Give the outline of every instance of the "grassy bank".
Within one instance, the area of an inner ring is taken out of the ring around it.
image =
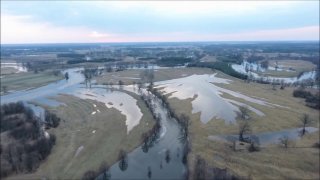
[[[183,100],[173,98],[169,100],[170,105],[178,114],[187,114],[191,120],[190,133],[192,150],[189,154],[189,167],[191,176],[194,170],[194,161],[197,155],[205,159],[210,166],[222,168],[227,168],[230,172],[242,177],[246,177],[256,179],[284,179],[288,178],[309,179],[315,179],[319,178],[319,148],[312,147],[315,143],[319,143],[319,132],[305,135],[302,139],[290,144],[291,148],[285,149],[276,144],[261,149],[261,151],[251,153],[246,151],[240,152],[236,152],[231,148],[232,144],[216,141],[208,140],[208,135],[237,134],[239,129],[237,124],[227,124],[221,119],[213,119],[206,124],[201,123],[200,118],[200,113],[191,114],[192,108],[191,99]],[[217,76],[233,80],[231,84],[216,84],[217,86],[236,91],[248,96],[258,98],[263,98],[268,102],[284,106],[284,108],[279,107],[275,108],[254,104],[227,94],[223,94],[223,97],[245,103],[263,112],[266,116],[258,116],[251,112],[249,114],[252,118],[250,123],[253,133],[271,131],[276,131],[291,128],[301,127],[300,118],[303,113],[307,113],[315,122],[310,126],[319,127],[319,111],[305,106],[303,100],[292,96],[293,89],[289,88],[281,91],[278,86],[276,90],[272,90],[272,86],[268,85],[253,83],[248,84],[243,81],[222,73]]]
[[[66,106],[60,106],[56,108],[49,108],[63,119],[58,128],[49,131],[57,136],[57,142],[51,154],[35,173],[17,177],[14,179],[39,179],[45,177],[51,179],[80,179],[85,172],[89,170],[97,170],[103,161],[111,165],[117,161],[117,157],[120,149],[124,149],[128,152],[137,147],[142,141],[141,135],[153,127],[154,121],[151,114],[143,102],[139,98],[137,103],[143,114],[140,124],[134,128],[127,135],[127,128],[125,124],[125,117],[117,110],[113,108],[108,109],[104,104],[96,101],[88,100],[84,100],[68,95],[60,95],[55,99],[66,104]],[[91,113],[99,108],[100,112],[93,115]],[[93,104],[97,105],[95,108]]]
[[[1,95],[9,92],[12,91],[22,90],[26,89],[39,87],[47,84],[53,82],[54,82],[64,78],[61,74],[55,76],[52,71],[45,71],[43,72],[36,73],[32,72],[27,72],[5,75],[0,79],[1,83]]]

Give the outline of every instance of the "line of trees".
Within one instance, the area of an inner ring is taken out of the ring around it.
[[[117,59],[107,58],[103,58],[99,59],[95,59],[87,61],[88,60],[79,60],[77,59],[73,60],[69,60],[68,59],[67,64],[73,64],[88,63],[98,63],[109,62],[113,62],[117,61]]]
[[[142,148],[143,152],[148,152],[149,148],[153,146],[155,142],[159,137],[161,128],[161,122],[160,124],[161,118],[161,116],[155,112],[155,108],[153,103],[152,102],[152,98],[149,96],[145,95],[141,95],[141,99],[145,102],[145,104],[150,111],[152,115],[156,122],[152,129],[142,134],[142,139],[143,143]]]
[[[88,68],[86,67],[82,73],[83,73],[85,80],[86,87],[90,86],[89,87],[91,88],[91,81],[94,76],[98,76],[99,72],[98,68]]]
[[[158,97],[161,102],[162,106],[167,109],[167,115],[169,118],[173,118],[177,121],[180,126],[180,135],[179,139],[180,141],[183,145],[182,157],[182,161],[184,164],[188,164],[188,153],[190,152],[191,148],[191,141],[189,129],[190,125],[190,121],[189,117],[184,114],[181,114],[179,117],[177,114],[169,104],[166,96],[161,94],[156,88],[151,88],[150,91],[157,97]]]

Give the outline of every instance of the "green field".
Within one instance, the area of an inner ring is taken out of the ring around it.
[[[30,72],[17,73],[15,74],[5,75],[0,79],[1,83],[1,95],[9,93],[11,91],[23,90],[26,89],[39,87],[47,84],[53,82],[54,82],[64,78],[61,74],[57,76],[53,75],[53,72],[49,71],[45,71],[43,72],[36,73]]]
[[[80,179],[85,172],[89,170],[98,170],[100,164],[104,161],[110,165],[116,162],[120,148],[129,152],[141,144],[141,134],[151,129],[154,123],[151,114],[143,102],[139,98],[137,103],[143,114],[140,124],[133,128],[128,135],[125,123],[125,116],[117,110],[113,108],[108,109],[104,104],[96,101],[80,99],[69,95],[60,95],[54,99],[66,104],[66,106],[60,106],[56,108],[48,108],[57,114],[62,120],[57,128],[48,130],[57,136],[57,142],[48,158],[42,163],[35,173],[10,177],[13,179],[39,179],[43,178],[56,179]],[[101,113],[91,115],[95,108],[99,109]],[[76,153],[79,148],[84,147],[81,151]],[[135,94],[133,98],[138,98]],[[94,103],[98,107],[93,107]]]

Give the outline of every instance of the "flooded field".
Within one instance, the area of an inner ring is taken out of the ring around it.
[[[232,68],[239,73],[248,75],[258,80],[261,79],[267,82],[271,82],[276,81],[280,82],[282,81],[285,83],[291,83],[300,82],[311,79],[311,80],[315,80],[316,76],[316,71],[311,70],[313,71],[303,72],[300,76],[286,77],[279,77],[267,75],[260,75],[259,72],[265,72],[266,70],[267,69],[262,68],[261,65],[254,63],[250,63],[246,61],[244,61],[241,65],[237,64],[232,64]],[[292,72],[294,71],[287,68],[287,69],[280,67],[276,69],[274,67],[270,66],[267,70],[275,71],[283,71]]]
[[[15,92],[1,97],[1,104],[12,102],[23,101],[35,111],[36,115],[40,117],[44,115],[44,110],[41,106],[57,107],[66,105],[62,102],[60,102],[55,97],[61,94],[69,94],[84,100],[93,100],[105,104],[105,108],[114,108],[124,115],[126,120],[127,132],[128,133],[136,126],[138,125],[143,114],[137,104],[137,100],[122,90],[120,92],[119,86],[115,86],[112,91],[109,89],[103,88],[106,86],[92,86],[92,88],[85,88],[85,84],[81,84],[84,80],[83,75],[80,73],[81,69],[78,68],[74,69],[70,69],[63,71],[69,73],[69,80],[63,80],[39,88],[28,90]],[[166,109],[162,109],[160,102],[154,97],[153,103],[156,108],[156,112],[161,116],[161,134],[159,138],[152,147],[148,147],[147,152],[143,151],[141,146],[140,146],[128,154],[128,168],[125,172],[120,170],[117,163],[111,167],[112,178],[115,179],[133,177],[140,179],[143,179],[147,177],[147,170],[149,166],[152,170],[152,177],[157,178],[182,179],[186,170],[182,162],[182,146],[178,139],[180,131],[179,126],[174,120],[167,117]],[[97,116],[103,109],[97,107],[97,105],[93,103],[91,108],[95,109],[91,112],[91,116]],[[87,148],[81,145],[75,152],[76,156],[80,156],[81,152]],[[122,88],[134,93],[137,93],[137,89],[131,86],[127,86]],[[170,160],[165,161],[165,156],[167,152],[170,152]],[[92,133],[97,132],[94,129]],[[36,105],[27,102],[35,103]]]
[[[235,122],[235,118],[237,117],[237,112],[239,112],[239,107],[240,103],[229,99],[223,98],[221,95],[225,93],[229,94],[235,97],[237,97],[249,102],[267,106],[276,107],[277,105],[269,103],[267,101],[243,95],[243,94],[219,87],[213,84],[218,83],[227,84],[232,83],[231,81],[226,79],[215,77],[215,74],[212,75],[194,75],[183,78],[159,82],[155,83],[156,87],[160,89],[164,94],[168,94],[170,98],[177,98],[182,100],[187,99],[192,99],[192,113],[201,113],[200,118],[203,123],[208,123],[212,118],[222,119],[226,121],[226,123]],[[248,105],[246,106],[250,109],[262,117],[263,113]],[[245,105],[244,103],[241,103],[241,105]]]
[[[2,69],[8,68],[12,68],[16,70],[16,73],[23,72],[27,72],[28,69],[21,63],[13,62],[1,62],[1,69],[4,68]]]
[[[138,99],[141,93],[152,97],[152,103],[156,113],[160,116],[161,122],[161,126],[160,135],[151,146],[139,145],[128,152],[127,159],[127,166],[124,170],[119,167],[119,161],[114,161],[110,168],[111,179],[125,179],[129,178],[140,179],[145,179],[150,177],[156,179],[184,179],[187,172],[187,167],[182,162],[183,145],[179,139],[181,135],[181,128],[175,119],[168,117],[168,109],[163,107],[160,100],[149,92],[144,87],[139,91],[137,85],[107,85],[97,84],[94,80],[90,89],[84,84],[85,79],[82,73],[83,68],[73,68],[62,71],[62,73],[68,72],[70,78],[67,80],[61,80],[55,83],[51,83],[45,86],[28,90],[13,92],[7,95],[1,96],[1,104],[11,102],[22,101],[34,110],[37,116],[41,117],[44,113],[43,107],[47,107],[61,109],[69,105],[61,99],[71,96],[80,100],[86,102],[86,108],[89,112],[86,114],[86,118],[94,120],[107,110],[112,109],[120,113],[124,118],[126,136],[130,136],[135,129],[144,125],[141,121],[144,114],[141,108],[138,104]],[[226,78],[217,77],[217,73],[213,74],[191,74],[181,73],[181,75],[174,76],[179,78],[155,82],[153,87],[160,91],[170,99],[187,100],[191,100],[192,108],[190,114],[200,114],[199,119],[204,126],[211,123],[217,119],[224,121],[225,126],[232,125],[236,125],[240,110],[240,106],[247,107],[249,111],[259,117],[265,117],[266,113],[261,111],[261,107],[274,109],[278,108],[283,109],[290,110],[290,107],[282,106],[272,102],[267,99],[256,96],[249,96],[237,91],[231,90],[218,85],[231,85],[234,81]],[[280,137],[287,136],[292,140],[299,140],[299,129],[287,129],[282,131],[257,133],[250,135],[254,139],[262,146],[267,146],[278,142]],[[88,151],[93,147],[85,142],[72,146],[72,150],[68,150],[69,155],[73,158],[85,159]],[[238,139],[237,135],[231,134],[225,135],[210,135],[206,138],[213,143],[218,142],[231,142]],[[95,126],[89,128],[85,130],[81,128],[72,130],[77,134],[88,133],[87,137],[102,135],[102,130]],[[119,74],[113,78],[117,77],[126,78],[132,80],[139,80],[138,73],[133,77]],[[319,130],[313,127],[308,127],[307,131],[311,133]],[[166,68],[159,68],[154,71],[166,71]],[[67,167],[69,168],[73,166],[71,162]],[[74,102],[75,106],[79,102]],[[97,179],[102,178],[101,175]],[[227,95],[233,98],[226,97]]]

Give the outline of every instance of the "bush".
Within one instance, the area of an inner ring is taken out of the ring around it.
[[[255,143],[251,143],[248,149],[249,152],[255,152],[260,151],[260,147]]]
[[[46,110],[45,113],[45,119],[44,119],[47,124],[48,127],[52,127],[55,128],[59,125],[60,121],[60,117],[59,119],[55,114],[51,113],[50,112]]]

